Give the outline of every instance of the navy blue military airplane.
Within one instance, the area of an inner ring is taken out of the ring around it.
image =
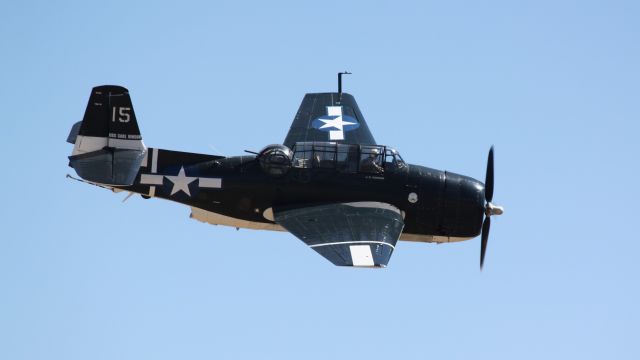
[[[144,198],[161,198],[185,204],[191,208],[191,218],[212,224],[263,230],[289,231],[335,265],[365,267],[383,267],[387,265],[398,240],[443,243],[468,240],[481,234],[481,269],[484,262],[491,216],[503,214],[502,208],[493,204],[493,147],[489,153],[485,184],[470,177],[406,163],[395,148],[377,144],[353,96],[342,92],[340,72],[338,93],[310,93],[305,95],[283,144],[268,145],[258,153],[229,157],[200,154],[145,147],[128,91],[125,87],[106,85],[93,88],[83,119],[72,127],[68,140],[74,147],[69,163],[83,181],[113,190],[140,194]]]

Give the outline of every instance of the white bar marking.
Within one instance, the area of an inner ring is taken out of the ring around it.
[[[162,175],[161,175],[142,174],[141,176],[140,183],[142,184],[163,185],[163,180],[164,176]]]
[[[199,180],[199,187],[204,188],[221,188],[222,186],[222,179],[220,178],[206,178],[200,177]]]
[[[145,145],[141,139],[126,139],[108,138],[108,146],[111,147],[121,149],[143,150],[146,149]]]
[[[344,134],[343,130],[333,130],[329,132],[330,134],[330,140],[344,140]]]
[[[145,152],[144,157],[142,163],[141,162],[141,167],[145,167],[145,169],[148,165],[148,159],[149,155],[148,153],[150,152],[146,151]]]
[[[353,266],[374,266],[374,262],[370,246],[368,245],[352,245],[349,246],[351,254]]]
[[[155,188],[156,190],[155,186],[150,186],[150,188],[148,196],[150,197],[154,197],[155,195]]]
[[[341,116],[342,114],[342,106],[327,106],[327,115],[330,116]]]
[[[158,150],[157,148],[153,148],[152,160],[152,164],[151,173],[156,173],[157,171],[158,154]]]

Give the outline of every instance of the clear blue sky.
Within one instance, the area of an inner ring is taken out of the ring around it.
[[[14,1],[3,4],[0,13],[0,101],[3,125],[0,224],[0,359],[435,359],[567,359],[640,359],[639,214],[640,9],[637,1],[404,1],[243,2],[239,1],[163,2]],[[189,208],[161,200],[132,199],[65,179],[71,146],[64,141],[73,122],[81,120],[92,85],[117,84],[129,87],[146,145],[170,149],[233,155],[282,141],[305,92],[334,91],[337,71],[353,71],[344,88],[355,96],[378,142],[397,147],[407,161],[483,179],[489,145],[496,144],[496,201],[506,207],[505,215],[494,220],[484,273],[478,270],[480,240],[443,245],[400,243],[386,270],[336,268],[291,235],[211,226],[188,219]]]

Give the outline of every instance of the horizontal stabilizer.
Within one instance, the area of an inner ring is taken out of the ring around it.
[[[109,185],[128,186],[133,184],[147,150],[115,149],[101,149],[93,152],[71,156],[69,165],[74,168],[79,176],[88,181],[96,183]]]
[[[80,128],[82,124],[82,120],[74,124],[71,129],[67,139],[67,142],[71,144],[75,144],[79,133]]]

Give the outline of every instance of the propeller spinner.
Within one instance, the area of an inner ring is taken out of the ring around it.
[[[485,198],[486,202],[485,209],[485,219],[482,226],[481,235],[481,250],[480,267],[482,271],[487,246],[490,229],[491,219],[492,215],[502,215],[504,210],[503,208],[492,203],[494,188],[494,149],[492,145],[488,156],[487,169],[485,181]]]

